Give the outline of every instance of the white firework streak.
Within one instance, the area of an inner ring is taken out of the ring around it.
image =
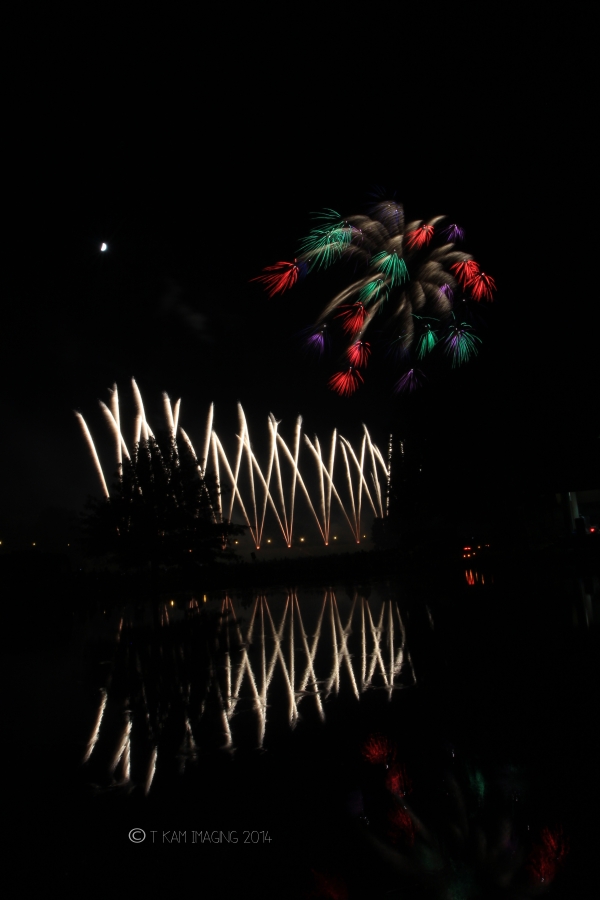
[[[311,498],[304,481],[298,470],[297,461],[292,455],[288,447],[279,434],[277,434],[277,438],[294,467],[294,486],[293,490],[295,494],[296,479],[302,488],[311,510],[314,516],[322,535],[324,534],[317,514],[314,508]],[[290,544],[293,526],[291,517],[289,526],[290,534]],[[292,494],[292,518],[293,516],[293,500],[294,494]]]
[[[293,729],[299,718],[298,706],[305,696],[314,696],[320,720],[325,721],[323,698],[341,692],[341,668],[346,667],[355,698],[373,686],[374,674],[381,673],[388,698],[403,685],[398,683],[398,676],[409,671],[414,685],[417,681],[411,657],[406,646],[406,635],[398,604],[391,600],[383,600],[376,625],[368,600],[354,591],[347,619],[344,624],[335,591],[327,589],[324,594],[312,640],[308,636],[303,622],[298,595],[291,590],[287,594],[280,622],[276,625],[266,597],[260,595],[254,602],[245,638],[231,597],[227,594],[221,605],[222,618],[219,633],[224,655],[220,678],[215,668],[215,660],[211,659],[206,693],[199,709],[197,721],[202,719],[208,701],[213,703],[220,716],[226,748],[232,748],[234,743],[231,725],[247,678],[251,693],[253,708],[258,717],[258,745],[263,747],[266,731],[268,696],[276,668],[280,662],[288,698],[288,722]],[[121,762],[123,785],[131,780],[132,715],[127,708],[125,722],[117,739],[117,748],[110,761],[109,770],[113,775]],[[323,623],[327,608],[331,631],[331,668],[323,683],[319,681],[315,667],[316,654],[323,632]],[[140,676],[142,705],[146,726],[152,734],[161,728],[169,707],[161,712],[156,727],[152,727],[140,659],[136,651],[135,666]],[[99,710],[83,761],[89,760],[99,738],[108,700],[108,690],[102,690]],[[360,603],[360,672],[354,670],[354,659],[348,646],[358,603]],[[184,737],[181,752],[184,758],[194,758],[196,746],[188,712],[186,713]],[[146,793],[150,788],[155,774],[157,749],[155,739],[146,779]],[[257,670],[255,674],[248,650],[253,643],[258,645]],[[183,697],[189,701],[193,685],[187,683],[179,686]],[[302,669],[296,666],[296,652],[303,654]],[[234,666],[232,653],[238,651],[242,654]],[[368,653],[368,633],[372,640],[372,652]],[[267,649],[267,641],[273,640],[272,652]],[[385,635],[388,643],[382,649],[381,642]],[[116,643],[122,635],[120,629],[115,636]],[[231,614],[231,628],[227,618]],[[183,658],[181,647],[178,656]]]
[[[108,698],[107,690],[101,688],[101,700],[95,724],[91,735],[87,745],[86,751],[83,758],[83,762],[86,762],[90,757],[97,742],[102,721]]]
[[[332,441],[332,449],[330,459],[330,466],[329,471],[324,465],[321,457],[320,450],[313,446],[309,438],[305,434],[305,441],[319,462],[321,474],[327,476],[328,488],[328,493],[324,499],[326,514],[326,518],[321,529],[326,545],[328,544],[330,523],[331,503],[331,493],[333,493],[338,501],[350,528],[354,532],[353,525],[347,512],[344,504],[333,482],[332,476],[334,460],[334,453],[335,443]]]
[[[371,471],[371,475],[373,482],[374,490],[377,497],[378,505],[378,513],[380,518],[384,518],[383,505],[380,482],[377,478],[375,452],[367,427],[363,425],[368,444],[368,449],[372,467]],[[385,476],[387,476],[387,467],[383,466]]]
[[[217,435],[213,432],[212,437],[212,441],[216,456],[217,450],[221,460],[224,464],[232,485],[234,494],[238,500],[254,542],[258,549],[257,540],[257,536],[253,530],[237,484],[237,478],[232,471],[225,452]],[[233,506],[233,496],[232,498],[232,508]],[[229,518],[231,518],[231,509]]]
[[[207,473],[210,459],[217,483],[221,484],[221,469],[229,480],[232,490],[228,518],[232,519],[234,507],[238,504],[257,548],[262,544],[268,507],[272,512],[288,547],[292,545],[296,510],[296,499],[299,487],[326,547],[330,539],[332,497],[338,502],[355,541],[360,542],[360,526],[364,491],[374,515],[383,514],[382,493],[378,475],[378,463],[385,479],[390,475],[380,452],[373,443],[365,425],[359,458],[346,438],[340,437],[351,508],[349,512],[334,482],[335,456],[338,438],[337,431],[333,430],[328,464],[324,461],[321,445],[315,435],[314,444],[304,435],[305,442],[317,463],[317,509],[311,497],[301,469],[300,450],[302,434],[302,417],[297,417],[292,444],[288,445],[278,431],[279,423],[271,413],[268,418],[269,452],[266,470],[262,468],[252,448],[248,424],[243,408],[238,404],[240,431],[234,464],[230,463],[224,448],[214,429],[214,405],[210,404],[201,458],[196,452],[191,440],[179,423],[181,403],[179,399],[172,404],[167,394],[163,393],[164,414],[168,429],[174,439],[180,436],[189,449],[202,476]],[[121,468],[123,458],[132,458],[122,433],[118,389],[116,383],[110,391],[110,406],[100,401],[100,408],[114,438],[117,466]],[[137,450],[141,442],[155,437],[147,419],[140,391],[133,378],[132,385],[136,411],[133,443]],[[109,496],[107,483],[91,433],[81,413],[77,413],[105,498]],[[218,492],[212,515],[215,521],[223,521],[222,494]],[[247,468],[249,496],[244,500],[240,477],[243,465]],[[284,489],[282,459],[290,465],[290,481],[288,489]],[[358,472],[358,487],[353,487],[351,457]],[[365,463],[368,458],[372,468],[370,475],[373,485],[367,483]],[[264,492],[259,499],[257,487]]]
[[[355,539],[359,541],[360,528],[357,519],[357,512],[354,498],[354,494],[348,458],[345,445],[342,438],[341,448],[346,468],[347,482],[354,522],[352,529]]]
[[[131,715],[127,710],[125,724],[117,749],[114,755],[109,768],[110,774],[114,773],[122,757],[126,752],[126,760],[129,759],[130,736],[132,727]]]
[[[298,712],[293,687],[286,664],[281,644],[282,642],[282,636],[285,626],[288,608],[290,607],[289,596],[286,601],[282,619],[279,630],[276,629],[268,606],[265,602],[267,612],[271,625],[273,637],[275,641],[275,648],[267,677],[267,684],[270,684],[275,663],[278,658],[281,663],[288,689],[289,703],[289,720],[292,725],[298,720]]]
[[[148,769],[145,785],[145,794],[147,795],[149,793],[155,775],[157,762],[157,757],[158,749],[156,745],[153,748],[150,759]]]
[[[380,650],[380,644],[383,628],[382,628],[385,609],[385,601],[382,606],[378,625],[375,627],[372,617],[370,607],[367,600],[366,604],[370,628],[374,643],[374,648],[371,657],[371,664],[368,671],[366,680],[365,687],[370,687],[377,662],[379,663],[384,680],[387,688],[389,688],[389,683],[387,674]]]
[[[314,669],[314,662],[326,606],[327,596],[327,592],[324,598],[312,643],[312,647],[308,649],[308,642],[306,632],[302,628],[303,636],[304,649],[307,655],[307,663],[304,676],[299,687],[299,694],[303,695],[310,677],[314,686],[319,710],[322,717],[324,720],[324,714],[319,692],[317,680]]]
[[[101,482],[102,488],[107,499],[109,497],[109,493],[96,449],[89,429],[82,415],[78,412],[74,412],[80,422],[86,439]]]
[[[351,632],[351,628],[356,602],[356,593],[354,596],[347,624],[345,628],[342,625],[338,604],[334,593],[332,593],[332,606],[335,610],[335,623],[339,631],[340,643],[340,663],[345,660],[355,696],[358,701],[359,697],[359,692],[357,687],[351,660],[347,645],[349,635]]]
[[[299,689],[296,695],[298,705],[303,696],[309,678],[313,687],[320,718],[324,722],[324,713],[319,690],[318,683],[314,669],[314,659],[325,604],[323,604],[317,628],[317,633],[314,640],[313,649],[309,649],[307,637],[302,621],[299,602],[296,594],[293,594],[293,600],[300,625],[303,647],[307,661],[305,672]]]
[[[282,522],[274,500],[270,492],[268,483],[265,478],[253,452],[248,442],[246,442],[246,450],[252,465],[256,473],[261,481],[265,491],[263,514],[262,515],[259,527],[257,518],[257,550],[260,546],[264,529],[265,511],[269,502],[286,541],[289,547],[287,523]],[[255,517],[257,514],[257,508],[255,503]],[[285,505],[282,512],[285,518]]]

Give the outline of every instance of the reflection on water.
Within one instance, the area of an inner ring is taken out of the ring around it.
[[[105,641],[95,620],[85,648],[84,695],[71,732],[77,761],[85,760],[75,779],[72,821],[77,823],[83,877],[120,848],[130,829],[200,828],[267,830],[274,842],[241,859],[242,844],[202,858],[204,884],[219,884],[221,896],[241,896],[256,884],[256,896],[311,900],[318,898],[480,900],[537,897],[588,897],[583,885],[595,854],[595,811],[586,808],[597,779],[593,721],[598,698],[589,687],[597,667],[598,580],[585,574],[572,580],[563,572],[543,578],[528,570],[499,570],[478,560],[459,561],[451,581],[411,586],[352,590],[251,593],[164,603],[157,618],[136,619],[133,611],[104,619]],[[166,879],[173,879],[174,863],[169,848],[147,843],[147,857],[129,855],[144,877],[150,856],[161,853]],[[187,855],[191,877],[197,877],[198,856]],[[82,808],[96,844],[79,823]],[[148,869],[148,892],[154,891],[154,870]],[[56,805],[65,802],[56,781]],[[73,715],[65,703],[64,722]]]
[[[447,900],[452,898],[537,897],[549,889],[564,866],[569,850],[569,839],[560,823],[531,824],[537,813],[531,803],[523,802],[526,783],[524,772],[512,765],[485,764],[469,755],[456,754],[452,744],[431,757],[426,770],[420,769],[415,759],[411,770],[405,763],[404,756],[408,749],[387,734],[373,734],[363,743],[362,754],[366,766],[361,774],[362,790],[352,800],[352,813],[362,823],[361,836],[407,885],[417,883],[420,892],[393,895],[405,897],[422,896]]]
[[[268,738],[267,722],[283,721],[293,729],[302,716],[326,720],[325,706],[329,697],[349,696],[357,700],[366,691],[379,690],[391,698],[395,690],[417,683],[398,602],[388,597],[365,597],[358,591],[344,597],[329,589],[319,596],[290,592],[272,599],[259,595],[245,608],[230,595],[222,599],[219,614],[208,614],[194,599],[188,602],[185,621],[175,621],[174,610],[165,604],[161,612],[162,627],[152,632],[122,618],[116,634],[110,673],[101,688],[98,706],[83,762],[95,761],[97,777],[110,776],[112,783],[130,788],[139,784],[150,790],[157,768],[177,760],[180,771],[211,747],[219,746],[230,750],[244,742],[261,748]]]

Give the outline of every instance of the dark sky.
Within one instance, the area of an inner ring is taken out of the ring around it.
[[[27,527],[49,506],[77,509],[98,486],[73,410],[80,409],[97,436],[107,433],[96,403],[116,381],[126,402],[135,375],[153,424],[159,424],[161,391],[182,399],[182,426],[199,435],[209,403],[215,400],[219,435],[235,432],[235,402],[241,401],[257,434],[271,411],[290,428],[300,412],[309,432],[357,431],[363,421],[381,445],[391,427],[424,432],[439,463],[431,471],[441,490],[467,482],[588,481],[598,443],[594,260],[595,203],[591,129],[593,120],[583,22],[539,24],[535,17],[515,24],[489,19],[467,23],[450,16],[433,27],[400,22],[376,25],[310,28],[298,17],[290,31],[275,32],[255,20],[190,22],[82,23],[78,41],[55,19],[31,28],[15,22],[15,69],[6,121],[10,160],[5,169],[7,197],[1,357],[3,370],[2,528]],[[310,213],[328,206],[348,214],[363,211],[369,192],[378,185],[395,192],[411,220],[446,213],[466,228],[466,247],[498,281],[497,301],[488,309],[480,357],[461,372],[450,371],[409,400],[392,394],[393,376],[382,369],[350,401],[339,398],[325,388],[329,368],[319,368],[301,353],[297,332],[312,323],[329,295],[326,279],[308,279],[297,293],[271,299],[250,279],[271,262],[291,257],[310,224]]]

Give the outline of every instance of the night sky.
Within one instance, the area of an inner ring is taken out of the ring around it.
[[[222,437],[236,432],[236,401],[242,401],[255,435],[266,432],[266,416],[273,411],[288,436],[299,412],[308,433],[358,435],[362,421],[382,448],[390,431],[412,430],[428,438],[431,478],[450,496],[538,484],[551,489],[592,487],[598,450],[594,185],[591,100],[581,22],[541,25],[534,18],[510,26],[502,20],[465,24],[448,17],[431,32],[420,28],[393,44],[393,27],[310,28],[297,20],[284,42],[249,20],[205,23],[121,23],[116,36],[108,23],[82,24],[80,41],[67,40],[58,21],[36,24],[36,34],[14,27],[19,49],[7,114],[6,221],[1,360],[3,369],[2,505],[0,519],[3,535],[34,534],[36,520],[49,508],[80,510],[88,493],[98,493],[96,476],[73,411],[80,410],[101,443],[107,432],[97,405],[116,381],[125,405],[131,403],[130,378],[136,376],[152,427],[161,425],[161,391],[182,400],[181,425],[199,440],[210,401],[217,403],[216,429]],[[345,215],[362,211],[377,186],[396,194],[410,220],[447,214],[466,230],[465,247],[498,282],[497,300],[486,308],[480,357],[458,372],[446,367],[441,377],[410,398],[393,394],[394,374],[381,365],[354,398],[344,401],[325,387],[336,356],[322,368],[303,355],[299,331],[312,324],[331,293],[329,276],[308,278],[296,292],[271,299],[251,278],[278,259],[291,259],[315,212],[330,206]]]

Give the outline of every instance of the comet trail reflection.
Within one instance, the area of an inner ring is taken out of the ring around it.
[[[304,508],[323,543],[328,546],[332,538],[332,513],[338,513],[356,543],[360,543],[364,527],[364,507],[375,517],[384,518],[384,499],[389,478],[389,467],[365,426],[359,448],[354,448],[346,438],[333,430],[328,453],[316,437],[312,440],[302,432],[302,417],[296,419],[292,442],[289,446],[278,431],[280,423],[272,413],[268,417],[268,452],[266,465],[261,465],[254,451],[247,420],[242,405],[238,404],[239,429],[235,455],[228,455],[214,428],[214,405],[210,405],[200,456],[185,430],[179,425],[180,400],[173,404],[164,392],[163,407],[167,429],[174,439],[181,439],[192,452],[201,473],[213,473],[230,498],[225,510],[221,495],[215,518],[232,520],[241,515],[258,550],[265,539],[265,527],[276,525],[287,547],[293,544],[298,498],[302,498]],[[114,457],[118,468],[131,454],[122,433],[118,390],[115,384],[111,392],[110,406],[100,401],[100,407],[114,442]],[[131,452],[137,452],[139,442],[155,437],[146,416],[141,394],[136,382],[131,380],[136,411]],[[81,413],[76,412],[105,497],[110,495],[100,457],[89,428]],[[107,471],[113,472],[114,462]]]
[[[357,702],[365,691],[380,690],[391,700],[394,691],[417,683],[412,661],[406,646],[405,630],[397,602],[390,599],[369,600],[356,593],[340,607],[334,590],[326,590],[321,600],[300,604],[297,593],[289,590],[284,599],[269,600],[263,595],[256,597],[248,610],[239,610],[229,594],[220,602],[220,617],[205,664],[198,663],[207,632],[196,632],[197,640],[190,637],[194,623],[199,623],[197,601],[189,600],[186,623],[169,623],[166,610],[152,649],[145,645],[131,623],[121,623],[114,649],[113,674],[103,690],[83,763],[97,756],[115,785],[142,784],[149,792],[161,757],[168,764],[168,753],[180,760],[180,771],[214,746],[231,750],[254,731],[253,743],[261,749],[267,738],[267,718],[284,721],[293,729],[306,714],[325,721],[325,702],[342,694],[353,696]],[[164,751],[167,734],[181,736]]]

